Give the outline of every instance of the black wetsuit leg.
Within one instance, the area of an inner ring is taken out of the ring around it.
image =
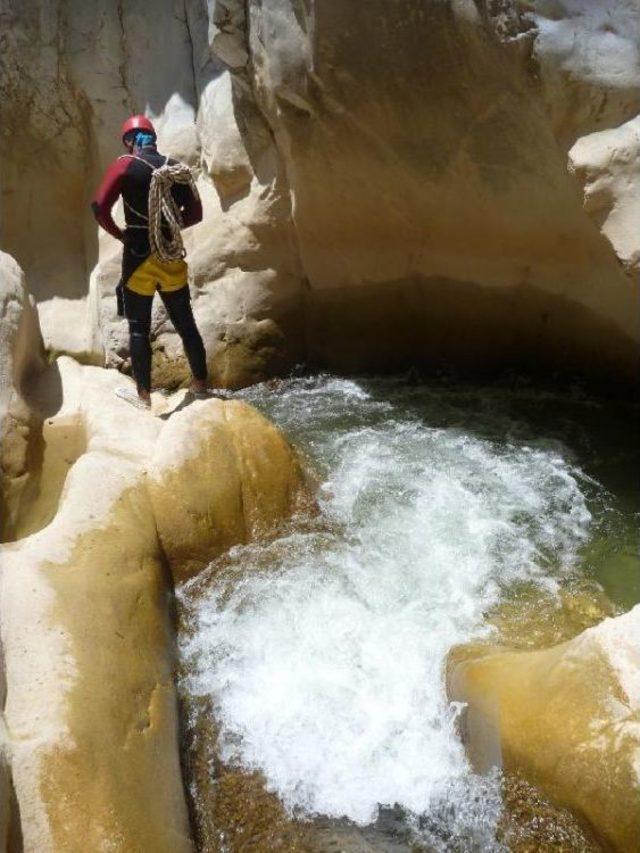
[[[160,295],[175,328],[182,340],[183,346],[194,378],[198,380],[206,380],[207,376],[206,354],[202,338],[196,325],[192,310],[188,284],[184,286],[177,291],[160,291]]]
[[[128,322],[130,339],[130,352],[133,375],[138,386],[147,391],[151,391],[151,366],[152,354],[150,341],[151,319],[153,296],[139,295],[125,286],[122,289],[124,308],[124,315]]]

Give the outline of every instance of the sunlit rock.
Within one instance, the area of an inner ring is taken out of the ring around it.
[[[178,723],[174,681],[174,637],[170,618],[168,568],[181,577],[198,557],[200,566],[214,550],[270,532],[290,512],[303,485],[296,457],[275,428],[245,404],[212,400],[189,404],[188,397],[154,398],[155,417],[115,397],[114,389],[124,381],[117,372],[81,366],[65,356],[50,366],[31,387],[31,405],[44,422],[42,459],[30,501],[15,512],[15,542],[2,547],[1,633],[7,690],[4,712],[6,739],[4,748],[16,805],[1,804],[13,823],[19,820],[25,849],[40,851],[74,849],[81,837],[84,849],[191,850],[191,844],[178,750]]]
[[[640,112],[640,15],[636,0],[520,0],[515,4],[524,14],[524,21],[534,26],[533,60],[542,96],[554,133],[563,147],[569,149],[579,136],[610,127],[615,127]]]
[[[511,651],[489,646],[463,647],[453,652],[449,664],[449,692],[452,698],[468,704],[463,716],[463,731],[472,760],[480,771],[499,762],[507,769],[518,770],[550,796],[552,800],[588,820],[598,835],[616,850],[631,852],[637,850],[640,834],[640,606],[625,615],[606,620],[562,645],[530,652]]]
[[[368,3],[366,16],[355,5],[330,0],[303,12],[288,0],[250,3],[249,41],[255,97],[268,120],[285,167],[300,258],[309,287],[305,295],[308,355],[314,362],[342,370],[393,369],[411,362],[432,365],[449,359],[470,369],[496,370],[505,364],[536,369],[543,363],[597,371],[597,364],[612,357],[611,373],[629,375],[637,358],[636,291],[623,275],[613,252],[585,215],[528,67],[494,31],[475,3],[402,2],[402,14],[390,14],[386,1]]]
[[[471,372],[511,369],[557,370],[631,379],[637,363],[636,293],[607,241],[582,208],[564,153],[580,135],[620,124],[639,112],[638,6],[630,0],[595,4],[580,0],[487,3],[404,0],[397,9],[384,0],[368,3],[366,15],[356,5],[330,0],[302,9],[290,0],[187,2],[179,15],[168,0],[156,3],[151,17],[140,0],[118,10],[108,4],[65,3],[57,16],[36,15],[36,0],[13,10],[3,75],[3,194],[12,208],[2,225],[3,242],[25,268],[43,309],[44,337],[51,350],[127,369],[124,323],[115,317],[113,291],[119,276],[116,243],[100,249],[87,203],[107,163],[120,152],[119,127],[126,114],[145,110],[157,124],[161,149],[194,165],[205,204],[205,221],[186,233],[196,314],[206,341],[210,369],[218,382],[238,386],[281,372],[300,360],[340,369],[392,369],[418,363],[432,370],[450,360]],[[153,327],[158,376],[172,387],[185,382],[186,368],[178,339],[159,307]],[[256,324],[273,323],[265,344]],[[228,345],[229,336],[251,342],[250,347]]]
[[[594,133],[579,139],[569,153],[571,169],[584,187],[584,208],[611,243],[623,266],[637,286],[640,279],[640,116],[618,127]]]

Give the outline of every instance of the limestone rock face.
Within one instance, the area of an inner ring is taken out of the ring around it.
[[[568,149],[580,136],[620,124],[640,112],[640,12],[634,0],[527,0],[518,5],[529,13],[523,17],[534,27],[533,57],[539,74],[543,99],[555,134],[563,147]]]
[[[452,698],[469,704],[463,720],[467,745],[478,769],[502,762],[507,769],[521,770],[532,783],[540,786],[557,804],[565,806],[587,819],[601,838],[614,849],[631,853],[639,848],[640,827],[640,605],[616,619],[607,619],[566,643],[543,650],[519,652],[481,646],[458,649],[450,660],[449,691]]]
[[[44,527],[2,549],[0,622],[7,692],[4,710],[11,775],[25,850],[74,850],[81,838],[85,849],[107,849],[116,842],[132,850],[136,845],[161,850],[189,850],[190,846],[178,756],[176,704],[172,680],[173,656],[162,561],[148,498],[141,486],[141,466],[147,444],[152,444],[160,423],[112,403],[117,374],[62,359],[43,374],[32,399],[52,431],[57,427],[83,434],[84,451],[64,478],[59,508]],[[44,482],[44,494],[59,484]]]
[[[94,188],[94,179],[114,156],[122,152],[118,131],[125,115],[147,108],[157,116],[161,138],[178,156],[189,157],[194,151],[196,134],[194,125],[196,94],[192,65],[192,49],[187,20],[171,0],[155,3],[153,15],[146,0],[117,4],[101,2],[90,6],[80,0],[60,0],[49,6],[37,0],[8,0],[2,7],[3,64],[0,79],[3,103],[2,178],[3,201],[12,214],[3,218],[2,241],[22,264],[38,302],[56,297],[71,299],[86,297],[88,276],[96,260],[97,233],[87,207]]]
[[[638,287],[640,280],[640,115],[619,127],[594,133],[579,139],[570,151],[570,163],[572,171],[584,187],[584,208],[611,243],[625,269]]]
[[[13,523],[11,503],[16,506],[29,478],[30,457],[37,452],[36,439],[40,424],[25,402],[23,395],[28,392],[30,384],[44,367],[44,350],[36,309],[26,289],[23,272],[13,258],[4,252],[0,252],[0,473],[1,477],[0,496],[0,522],[3,537],[10,536]]]
[[[599,359],[605,341],[618,341],[616,371],[635,363],[633,315],[637,293],[621,273],[612,251],[586,219],[543,106],[473,3],[403,2],[402,14],[390,15],[388,4],[373,0],[364,16],[356,5],[326,0],[307,14],[286,0],[250,3],[249,41],[256,97],[273,130],[286,167],[302,264],[311,286],[306,296],[308,344],[312,358],[335,368],[398,367],[410,348],[418,362],[450,357],[457,361],[476,360],[495,366],[551,356],[551,360]]]
[[[128,368],[125,328],[115,317],[113,290],[118,278],[118,246],[107,236],[99,241],[86,204],[108,161],[119,152],[119,124],[130,111],[146,111],[158,125],[160,148],[194,165],[205,204],[205,220],[186,233],[195,312],[204,334],[211,371],[217,382],[237,386],[283,371],[298,360],[343,370],[393,369],[419,363],[433,370],[444,360],[489,373],[506,366],[574,369],[629,379],[638,355],[637,289],[620,268],[611,244],[581,207],[576,180],[567,173],[566,150],[583,134],[619,125],[640,112],[639,11],[635,0],[531,0],[445,0],[371,0],[364,15],[358,4],[325,0],[303,7],[293,0],[158,1],[150,17],[146,0],[119,5],[59,0],[56,14],[42,14],[39,0],[7,4],[1,87],[3,98],[3,197],[13,214],[3,219],[2,241],[24,266],[43,309],[44,337],[53,352],[72,352],[81,360]],[[178,385],[187,378],[178,338],[159,308],[154,323],[156,377],[163,384]],[[8,144],[19,133],[21,146]]]
[[[267,421],[244,404],[210,400],[189,404],[183,396],[153,399],[158,417],[137,410],[113,394],[123,380],[117,372],[81,365],[65,356],[49,367],[32,386],[31,403],[44,421],[41,465],[29,505],[16,514],[16,541],[0,548],[0,625],[6,686],[2,753],[6,759],[4,780],[0,772],[2,831],[19,826],[25,851],[94,850],[149,850],[170,853],[192,849],[179,760],[177,711],[174,684],[174,639],[170,616],[170,570],[182,578],[222,547],[267,533],[293,510],[305,486],[293,451]]]

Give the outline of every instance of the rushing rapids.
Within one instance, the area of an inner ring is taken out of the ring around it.
[[[320,815],[372,825],[387,808],[399,806],[412,836],[440,849],[501,848],[496,833],[501,811],[500,777],[474,775],[455,727],[460,708],[446,699],[445,664],[449,651],[461,642],[494,635],[517,602],[533,602],[555,625],[562,620],[562,594],[586,580],[596,596],[600,583],[618,608],[638,600],[634,518],[631,439],[625,436],[625,415],[582,397],[517,391],[412,387],[397,380],[353,381],[324,376],[252,388],[242,395],[267,413],[305,454],[319,479],[319,517],[299,519],[271,542],[237,547],[178,591],[186,628],[182,644],[185,693],[210,700],[219,733],[217,750],[223,762],[259,772],[290,813],[302,818]],[[507,636],[523,644],[545,642],[544,630],[534,638],[521,635],[532,627],[529,613],[520,621],[512,614]],[[560,629],[565,637],[585,626],[565,625]]]

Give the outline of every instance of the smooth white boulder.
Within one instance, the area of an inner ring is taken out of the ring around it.
[[[594,133],[579,139],[569,152],[570,168],[584,188],[584,208],[610,242],[622,264],[637,286],[640,281],[640,158],[640,115],[619,127]]]
[[[44,349],[36,307],[26,288],[24,273],[14,259],[6,253],[0,251],[0,527],[3,537],[11,536],[15,521],[14,509],[28,483],[30,457],[35,451],[34,447],[40,427],[40,419],[36,418],[23,397],[28,394],[32,382],[44,366]]]

